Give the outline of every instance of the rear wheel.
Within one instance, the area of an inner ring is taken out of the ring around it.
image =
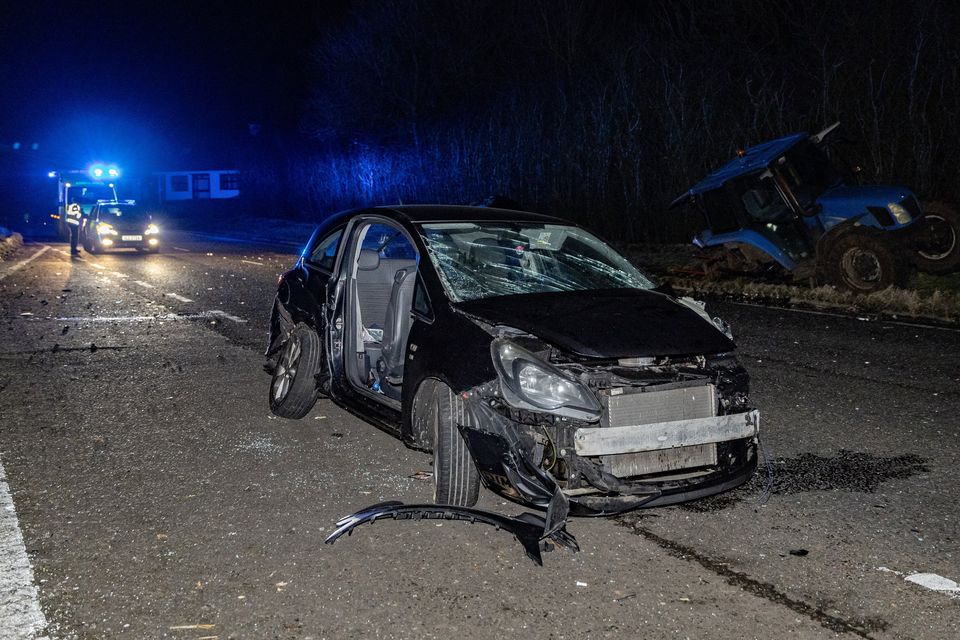
[[[882,290],[892,286],[904,286],[909,273],[906,264],[892,248],[887,241],[876,232],[865,229],[854,229],[837,238],[828,248],[823,259],[822,270],[828,282],[840,288],[857,293],[870,293]]]
[[[418,392],[430,394],[429,400],[421,403],[415,402],[415,406],[422,406],[430,413],[429,419],[432,423],[434,436],[433,455],[434,503],[470,507],[476,505],[479,495],[480,477],[468,448],[458,428],[467,419],[463,400],[446,385],[437,381],[426,381]]]
[[[925,205],[925,213],[919,224],[922,225],[922,234],[919,247],[914,258],[917,268],[922,271],[937,274],[948,273],[960,269],[960,215],[955,208],[941,202]]]
[[[305,324],[301,323],[294,328],[282,350],[270,386],[270,407],[272,412],[281,417],[296,419],[304,417],[314,407],[318,394],[316,376],[322,365],[322,344],[318,334]]]

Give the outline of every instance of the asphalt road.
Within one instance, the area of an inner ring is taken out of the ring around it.
[[[0,638],[33,638],[32,627],[45,622],[52,638],[734,638],[955,638],[960,624],[960,563],[956,461],[960,459],[960,332],[735,305],[713,306],[732,324],[752,378],[769,465],[743,489],[690,505],[644,511],[613,519],[576,519],[568,527],[583,550],[546,553],[543,568],[531,563],[510,535],[478,523],[389,521],[366,525],[330,547],[321,543],[338,518],[380,500],[429,501],[431,482],[411,477],[430,468],[430,460],[324,400],[301,422],[271,417],[261,354],[276,278],[296,257],[254,246],[180,235],[159,255],[115,254],[70,258],[63,244],[31,244],[0,268]],[[479,506],[513,514],[520,509],[484,493]]]

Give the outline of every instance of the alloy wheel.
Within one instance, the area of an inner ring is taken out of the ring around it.
[[[291,336],[282,354],[275,373],[273,385],[273,390],[274,400],[279,402],[284,399],[289,392],[297,373],[297,368],[301,352],[301,347],[299,339],[295,336]]]

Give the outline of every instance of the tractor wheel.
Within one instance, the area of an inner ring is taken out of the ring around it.
[[[929,273],[940,274],[956,271],[960,266],[960,215],[955,208],[945,203],[937,202],[925,205],[925,214],[919,224],[924,226],[920,244],[913,259],[918,270]]]
[[[892,286],[904,286],[909,274],[908,265],[893,249],[887,240],[877,232],[862,228],[857,228],[840,236],[831,244],[823,255],[821,269],[827,282],[841,289],[864,294],[876,292]]]

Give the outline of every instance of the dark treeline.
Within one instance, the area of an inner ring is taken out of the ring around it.
[[[276,143],[287,164],[270,172],[252,172],[250,186],[272,191],[281,183],[293,209],[311,216],[356,205],[407,202],[467,202],[502,193],[531,208],[572,218],[612,238],[630,241],[684,240],[692,220],[665,209],[668,202],[741,147],[797,130],[815,130],[841,119],[846,136],[858,142],[867,181],[909,185],[927,197],[956,199],[960,193],[960,11],[952,1],[829,2],[791,1],[612,2],[552,0],[496,1],[373,0],[355,7],[345,21],[326,28],[312,55],[315,68],[313,99],[305,106],[301,138]]]

